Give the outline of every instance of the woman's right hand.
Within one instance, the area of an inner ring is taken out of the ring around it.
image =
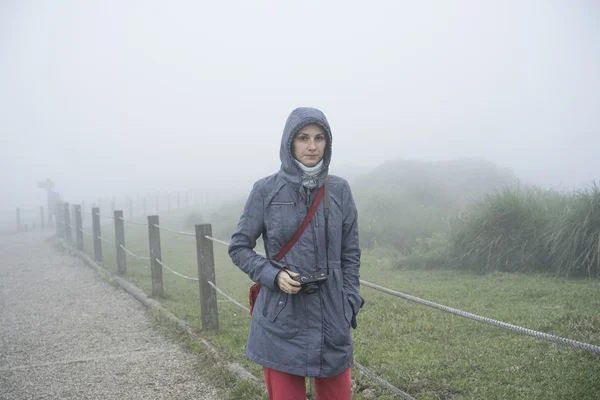
[[[291,271],[285,270],[280,270],[276,278],[276,282],[279,287],[284,293],[291,294],[297,294],[301,290],[300,283],[292,279],[292,275],[294,277],[300,276],[300,274]]]

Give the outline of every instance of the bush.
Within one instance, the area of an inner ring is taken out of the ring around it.
[[[204,220],[202,216],[199,212],[195,211],[188,213],[185,217],[182,223],[182,229],[185,230],[189,230],[194,231],[195,227],[196,224],[200,224],[204,223]]]
[[[452,245],[447,233],[435,233],[432,237],[426,238],[418,238],[414,247],[404,263],[409,266],[425,269],[449,267],[452,267],[453,263]]]
[[[551,258],[557,275],[576,276],[600,277],[600,190],[594,182],[592,187],[579,192],[572,196],[564,213],[558,217],[547,235],[546,241],[548,252]]]
[[[548,268],[549,260],[544,249],[544,236],[551,225],[551,208],[546,201],[545,191],[536,190],[521,190],[517,188],[506,188],[496,194],[486,196],[485,200],[476,204],[472,211],[459,224],[453,233],[453,252],[460,267],[479,272],[497,271],[514,272],[529,272]]]

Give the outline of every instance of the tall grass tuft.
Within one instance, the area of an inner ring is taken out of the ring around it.
[[[563,276],[577,276],[600,277],[600,189],[595,182],[591,187],[585,189],[571,196],[565,211],[555,220],[551,230],[547,233],[546,243],[556,274]]]
[[[458,266],[477,272],[501,271],[508,272],[530,272],[542,269],[550,262],[544,249],[544,237],[552,222],[551,216],[557,206],[556,202],[550,203],[545,191],[537,190],[523,190],[517,188],[506,188],[492,195],[486,196],[484,200],[476,204],[471,211],[458,223],[453,235],[453,246]]]

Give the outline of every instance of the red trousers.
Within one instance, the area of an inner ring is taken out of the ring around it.
[[[305,377],[294,375],[264,367],[263,368],[264,376],[270,400],[306,400],[306,396]],[[314,380],[317,400],[351,400],[351,368],[349,368],[338,375],[327,378],[315,378]]]

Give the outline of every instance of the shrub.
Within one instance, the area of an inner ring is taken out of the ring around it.
[[[521,190],[517,188],[506,188],[495,194],[486,196],[485,200],[478,202],[453,233],[453,250],[460,267],[479,272],[495,271],[517,272],[528,272],[548,268],[548,258],[544,250],[544,236],[551,223],[549,207],[545,202],[544,192],[537,190]]]
[[[600,190],[594,182],[592,187],[582,190],[571,197],[565,212],[556,219],[547,236],[546,245],[557,275],[599,277],[600,273]]]

